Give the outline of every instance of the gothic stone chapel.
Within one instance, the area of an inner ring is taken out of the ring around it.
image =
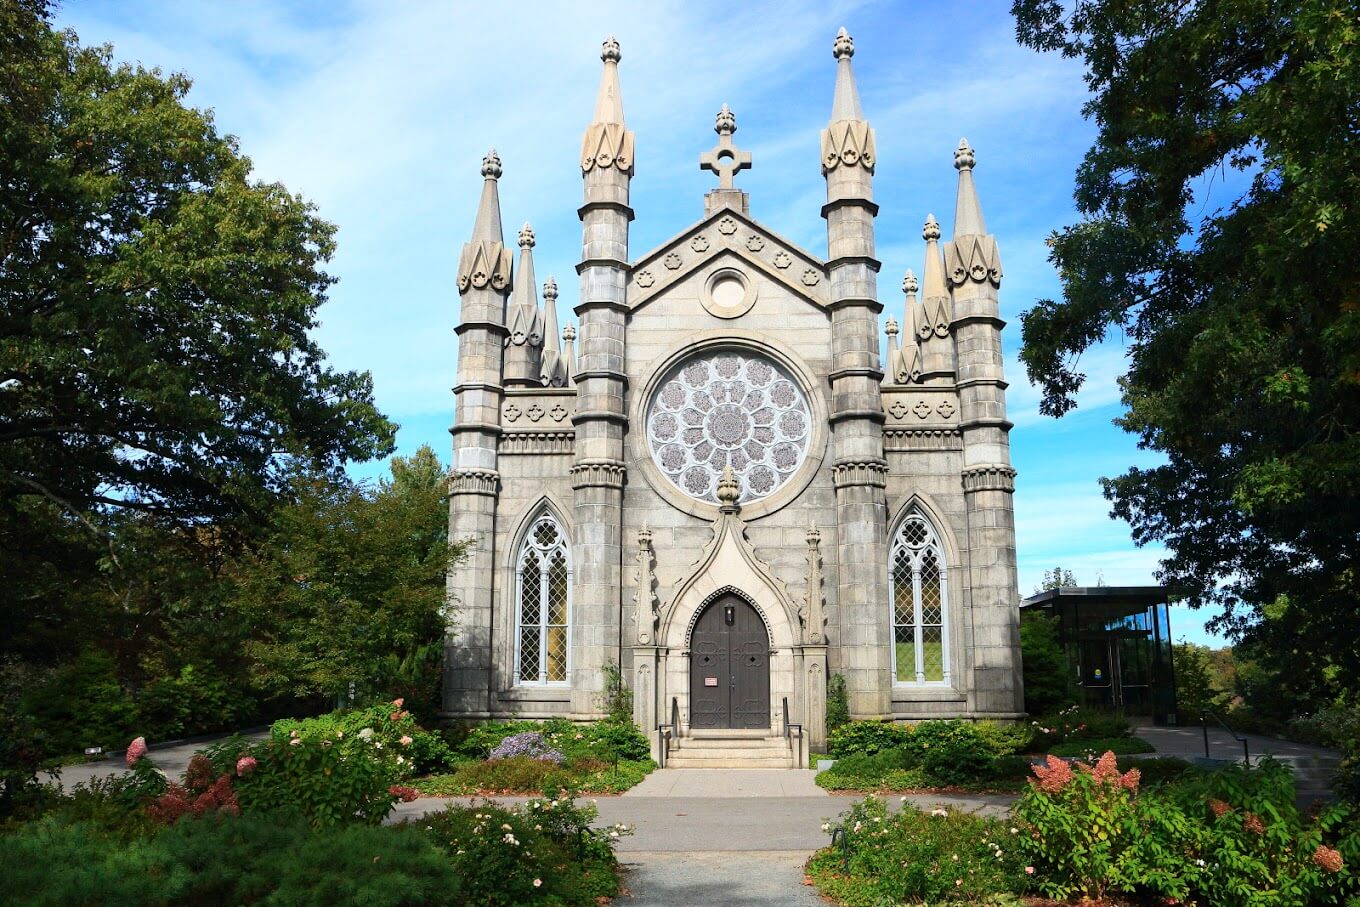
[[[843,28],[833,42],[837,69],[830,121],[820,135],[828,256],[799,249],[751,217],[748,194],[733,184],[752,157],[734,144],[735,117],[725,106],[716,118],[717,145],[699,158],[719,183],[705,198],[705,216],[657,249],[629,258],[634,144],[621,103],[618,42],[605,41],[598,102],[583,139],[579,332],[557,325],[555,282],[546,281],[539,304],[531,228],[520,230],[517,266],[503,240],[497,185],[503,169],[494,151],[483,160],[480,208],[457,270],[461,305],[449,536],[474,541],[470,555],[448,578],[459,616],[447,642],[443,716],[450,719],[601,717],[605,665],[618,664],[634,695],[634,719],[651,737],[677,713],[680,753],[699,760],[706,741],[731,764],[785,764],[784,721],[801,725],[812,751],[823,747],[828,678],[843,675],[852,717],[885,720],[1021,718],[1016,557],[998,295],[1002,265],[973,186],[974,153],[964,141],[953,154],[959,180],[952,238],[945,243],[933,216],[924,221],[925,261],[920,282],[909,269],[886,325],[888,362],[881,365],[874,218],[875,133],[862,112],[852,67],[853,43]]]

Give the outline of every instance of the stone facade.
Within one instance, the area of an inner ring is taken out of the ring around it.
[[[541,310],[532,271],[533,230],[520,231],[518,266],[503,242],[496,186],[502,169],[493,151],[482,164],[485,186],[474,230],[460,261],[459,367],[450,494],[450,537],[472,540],[471,556],[448,577],[458,620],[447,641],[444,716],[454,718],[563,716],[584,721],[602,714],[603,666],[617,663],[634,692],[636,721],[649,732],[678,708],[682,729],[688,722],[691,632],[704,607],[730,592],[750,602],[769,630],[771,731],[779,731],[785,702],[816,748],[823,743],[827,678],[844,675],[853,716],[891,721],[944,717],[1013,719],[1021,716],[1015,540],[998,307],[1001,266],[995,238],[987,233],[973,183],[974,154],[965,141],[954,154],[960,182],[953,237],[941,247],[939,224],[927,218],[923,287],[910,270],[886,324],[888,358],[881,362],[874,218],[875,134],[861,110],[851,64],[854,44],[843,29],[833,44],[837,69],[831,118],[821,137],[828,258],[795,247],[757,222],[734,178],[753,161],[735,145],[736,118],[725,106],[716,119],[717,146],[700,157],[720,182],[705,198],[705,217],[659,248],[629,260],[634,137],[622,115],[617,42],[605,42],[600,96],[582,145],[583,190],[578,353],[572,324],[557,333],[556,283],[547,281]],[[563,566],[525,543],[546,514],[569,542]]]

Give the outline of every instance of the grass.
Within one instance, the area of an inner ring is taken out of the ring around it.
[[[1138,737],[1114,737],[1110,738],[1082,739],[1071,740],[1053,745],[1047,750],[1052,755],[1068,757],[1081,757],[1091,755],[1098,757],[1107,751],[1120,755],[1151,753],[1156,751],[1153,745]]]
[[[434,775],[414,780],[411,785],[426,796],[510,795],[537,795],[565,788],[582,794],[616,794],[628,790],[643,780],[657,766],[653,760],[620,760],[617,765],[593,759],[580,759],[563,767],[520,757],[513,759],[491,760],[469,763],[450,773]]]

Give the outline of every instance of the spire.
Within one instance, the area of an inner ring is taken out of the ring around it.
[[[460,293],[466,293],[472,288],[480,289],[490,285],[497,293],[509,287],[511,275],[510,253],[504,247],[497,183],[502,173],[501,161],[493,148],[483,159],[481,169],[484,185],[470,241],[463,248],[458,271],[458,286]],[[502,310],[496,317],[503,323],[504,315]]]
[[[918,325],[918,336],[924,341],[933,336],[944,337],[948,335],[951,320],[949,316],[949,294],[945,283],[943,262],[938,243],[941,233],[939,225],[934,216],[929,214],[923,228],[922,236],[926,243],[926,259],[924,273],[924,317]]]
[[[851,168],[858,165],[872,175],[876,159],[874,132],[864,118],[851,62],[854,51],[853,40],[842,27],[834,40],[833,53],[837,61],[837,73],[833,106],[828,126],[822,133],[822,167],[824,175],[828,175],[840,167]]]
[[[631,176],[633,163],[633,133],[626,130],[617,65],[621,59],[619,43],[611,36],[602,45],[601,58],[604,65],[594,116],[585,133],[582,150],[582,171],[587,173],[596,168],[605,169],[615,166]]]
[[[901,358],[901,351],[898,340],[899,326],[895,319],[889,316],[885,325],[885,332],[887,336],[887,355],[886,359],[888,366],[881,383],[885,385],[891,385],[895,383],[895,377],[897,370],[897,365]]]
[[[919,341],[919,325],[921,320],[916,297],[919,286],[914,273],[908,268],[902,282],[902,288],[905,296],[903,332],[903,343],[897,359],[890,363],[894,380],[899,384],[915,383],[919,381],[923,370],[923,364]]]
[[[859,96],[851,62],[854,52],[853,38],[848,34],[846,28],[840,27],[833,44],[833,55],[837,61],[838,67],[831,121],[856,120],[863,120]]]
[[[963,137],[954,153],[954,165],[959,174],[957,197],[953,233],[954,240],[969,235],[985,235],[987,230],[974,184],[972,172],[975,162],[975,155],[967,140]]]
[[[542,383],[547,386],[559,387],[566,386],[568,377],[567,361],[560,349],[560,335],[557,328],[556,302],[558,297],[558,287],[551,275],[543,285],[544,309],[543,319],[544,343],[540,376]]]
[[[560,363],[564,377],[563,387],[575,383],[576,365],[576,358],[574,344],[577,334],[575,327],[569,323],[563,327],[561,338],[563,342]]]
[[[507,343],[518,345],[527,344],[538,348],[543,342],[543,326],[538,307],[532,252],[537,240],[531,226],[527,221],[518,234],[518,243],[520,250],[519,264],[514,278],[508,323],[509,331]]]

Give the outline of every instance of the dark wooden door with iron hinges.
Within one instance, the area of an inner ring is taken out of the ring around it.
[[[757,611],[739,596],[729,594],[713,601],[699,617],[692,635],[690,650],[690,727],[700,729],[713,728],[768,729],[770,725],[769,637],[764,622]]]

